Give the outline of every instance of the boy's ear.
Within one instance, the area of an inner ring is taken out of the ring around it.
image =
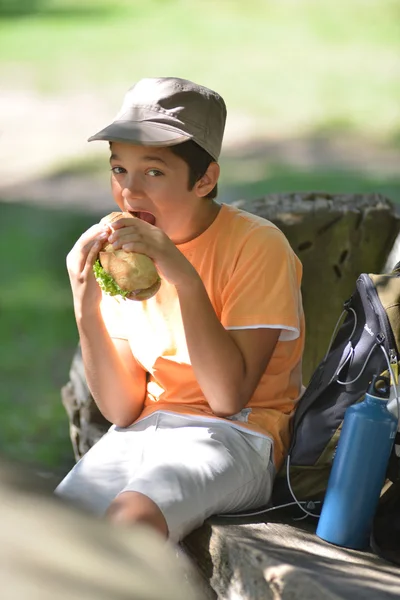
[[[220,165],[216,162],[211,162],[208,167],[205,173],[196,183],[194,187],[198,196],[201,197],[206,197],[214,188],[218,181],[220,173]]]

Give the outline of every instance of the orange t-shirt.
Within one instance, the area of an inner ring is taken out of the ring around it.
[[[243,428],[255,434],[270,437],[273,441],[275,466],[279,468],[289,443],[289,423],[296,402],[301,392],[301,362],[304,344],[304,319],[300,289],[302,266],[283,233],[269,221],[229,205],[223,204],[217,217],[208,229],[195,239],[177,246],[198,272],[205,286],[216,315],[227,330],[255,328],[280,328],[282,332],[269,363],[250,401],[240,413],[224,420],[236,427]],[[177,294],[174,286],[163,280],[160,290],[152,299],[140,302],[104,295],[101,306],[103,318],[111,336],[128,340],[135,358],[149,374],[146,399],[140,420],[158,409],[197,417],[221,419],[213,414],[197,382],[190,362]]]

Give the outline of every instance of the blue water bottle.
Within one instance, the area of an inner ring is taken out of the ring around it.
[[[370,385],[363,401],[350,407],[346,410],[342,429],[316,533],[321,538],[333,544],[354,549],[362,549],[368,546],[372,523],[384,482],[387,467],[397,429],[397,418],[386,409],[390,391],[390,383],[389,378],[375,375]]]

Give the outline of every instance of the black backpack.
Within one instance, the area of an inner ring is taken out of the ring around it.
[[[357,280],[355,292],[344,304],[344,310],[333,333],[330,346],[324,358],[318,366],[297,406],[292,425],[292,441],[286,461],[276,478],[272,498],[273,507],[300,500],[304,504],[311,500],[318,500],[320,506],[324,496],[346,409],[351,405],[362,400],[373,375],[386,373],[396,377],[400,346],[400,262],[391,273],[381,275],[361,274]],[[387,475],[393,482],[399,478],[399,460],[393,450]],[[309,503],[314,513],[319,511]]]

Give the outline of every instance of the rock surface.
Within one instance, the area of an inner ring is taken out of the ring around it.
[[[281,511],[280,515],[266,517],[265,522],[259,522],[260,517],[239,520],[214,518],[188,536],[183,543],[183,548],[196,564],[204,578],[211,586],[219,600],[394,600],[399,598],[400,580],[400,568],[384,561],[367,551],[363,552],[332,546],[315,536],[315,523],[294,521]]]

